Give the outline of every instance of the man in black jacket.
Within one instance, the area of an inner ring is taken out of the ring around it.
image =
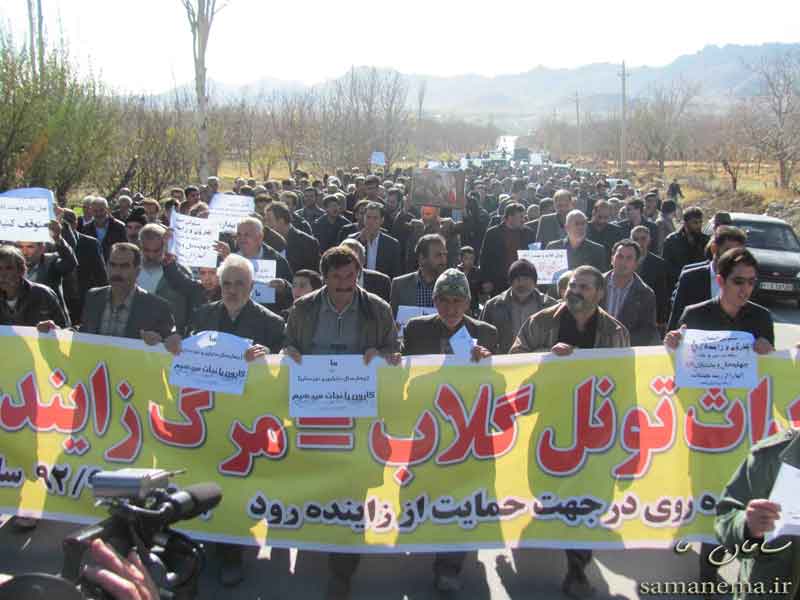
[[[580,266],[587,265],[592,266],[602,272],[608,270],[608,261],[605,248],[599,244],[586,239],[587,221],[585,216],[580,210],[573,210],[567,215],[565,229],[567,234],[565,238],[547,244],[546,250],[567,250],[568,268],[573,270]]]
[[[645,226],[650,230],[651,244],[649,251],[654,251],[657,238],[657,228],[654,222],[650,221],[644,217],[644,202],[638,198],[633,198],[628,200],[625,204],[627,218],[616,222],[615,225],[621,230],[622,238],[630,239],[632,229],[637,226],[641,225]]]
[[[390,302],[391,283],[391,279],[383,273],[373,270],[363,268],[360,273],[358,285],[367,291],[378,296],[387,302]],[[339,245],[349,247],[358,257],[360,263],[364,264],[365,259],[363,246],[356,238],[348,238]]]
[[[365,259],[364,268],[380,272],[392,279],[402,274],[402,259],[399,241],[381,231],[384,218],[383,206],[376,202],[369,202],[364,210],[363,227],[361,231],[350,236],[360,242],[365,250]]]
[[[325,251],[332,246],[336,245],[340,230],[345,226],[350,224],[349,220],[341,215],[341,206],[339,197],[334,194],[329,194],[323,199],[323,203],[326,214],[317,219],[313,224],[313,234],[318,240],[321,252]]]
[[[277,232],[286,240],[285,257],[293,271],[304,269],[315,270],[319,267],[320,251],[319,242],[312,236],[298,230],[291,223],[291,214],[286,204],[282,202],[272,202],[266,209],[264,215],[264,221],[267,226]]]
[[[754,339],[754,351],[761,355],[771,353],[774,349],[774,324],[769,310],[749,300],[757,284],[758,263],[750,251],[743,247],[734,247],[723,253],[716,262],[718,272],[716,276],[719,294],[706,301],[686,307],[677,323],[678,327],[715,331],[743,331],[751,333]],[[681,338],[680,330],[670,331],[665,341],[670,348],[676,348]]]
[[[715,231],[714,240],[711,245],[712,261],[702,266],[683,271],[680,276],[674,294],[668,329],[672,330],[676,329],[684,310],[688,306],[708,300],[718,295],[720,290],[716,277],[717,273],[716,264],[719,257],[728,250],[737,247],[744,247],[746,243],[746,234],[740,229],[728,226],[722,226]]]
[[[76,257],[78,266],[76,270],[66,275],[63,281],[66,302],[69,309],[70,318],[73,325],[79,324],[86,295],[89,289],[108,285],[108,277],[101,247],[96,239],[79,232],[77,228],[77,217],[72,210],[64,209],[62,213],[62,236],[67,243],[71,245]]]
[[[93,197],[91,205],[92,221],[81,230],[81,233],[94,238],[100,243],[103,252],[104,260],[108,261],[112,246],[118,242],[127,242],[126,228],[124,223],[110,216],[107,199],[100,197]]]
[[[48,286],[56,295],[62,307],[66,310],[66,306],[62,286],[62,281],[65,276],[75,271],[77,262],[73,249],[68,245],[62,235],[62,228],[60,223],[55,220],[50,223],[50,231],[57,252],[47,252],[44,242],[17,242],[17,246],[25,258],[27,265],[27,279],[32,282]]]
[[[656,321],[659,332],[663,337],[669,318],[669,314],[672,288],[668,284],[668,273],[665,261],[654,253],[648,251],[650,244],[650,230],[644,226],[637,226],[631,231],[632,239],[639,245],[641,252],[637,273],[646,285],[652,289],[656,298]]]
[[[535,242],[535,235],[533,231],[524,226],[525,210],[524,205],[517,203],[510,203],[505,206],[502,224],[488,228],[483,241],[480,264],[485,284],[484,292],[494,295],[499,293],[508,288],[508,269],[518,258],[518,250],[529,250]]]
[[[65,327],[67,323],[66,315],[55,294],[49,287],[28,281],[25,277],[26,273],[26,262],[20,250],[10,245],[1,245],[0,250],[0,325],[37,326],[43,323],[50,322],[59,327]]]
[[[683,212],[683,224],[680,229],[668,235],[664,240],[662,252],[662,258],[667,262],[673,282],[677,281],[683,267],[688,264],[700,262],[705,260],[706,246],[710,237],[702,232],[703,220],[703,214],[701,209],[697,207],[690,207]]]

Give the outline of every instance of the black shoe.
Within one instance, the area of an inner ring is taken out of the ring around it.
[[[243,550],[240,546],[227,544],[218,546],[217,553],[220,559],[219,580],[222,585],[226,587],[234,587],[241,583],[245,578],[244,571],[244,565],[242,556]]]
[[[349,600],[350,596],[351,580],[352,579],[334,575],[330,575],[328,580],[325,600]]]

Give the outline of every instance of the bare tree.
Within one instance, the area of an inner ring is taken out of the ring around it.
[[[789,187],[795,168],[800,160],[800,52],[789,52],[764,61],[750,68],[758,76],[760,85],[759,94],[748,102],[749,118],[744,121],[752,145],[764,156],[777,162],[779,171],[779,184],[784,189]]]
[[[207,81],[207,72],[205,58],[209,40],[210,30],[215,16],[225,5],[224,3],[217,6],[217,0],[180,0],[186,11],[193,39],[193,54],[195,70],[195,87],[197,99],[198,141],[200,155],[198,172],[201,180],[205,181],[209,174],[208,104]]]
[[[44,20],[42,8],[42,0],[37,0],[37,20],[38,50],[39,72],[41,78],[44,78],[45,74],[45,49],[44,26]]]
[[[664,173],[664,164],[681,132],[685,117],[691,103],[697,95],[700,88],[699,84],[675,80],[670,86],[654,86],[647,97],[639,99],[634,106],[632,123],[634,137],[645,149],[648,160],[657,160],[660,172]]]
[[[422,80],[419,85],[417,93],[417,120],[422,121],[424,101],[425,100],[427,85],[427,80]]]
[[[269,116],[272,134],[279,148],[281,158],[286,162],[290,175],[296,171],[300,161],[307,153],[312,133],[312,121],[313,111],[316,99],[312,92],[274,92],[268,102]]]
[[[33,0],[27,0],[27,4],[29,27],[29,46],[30,64],[32,76],[36,79],[36,38],[35,17]]]

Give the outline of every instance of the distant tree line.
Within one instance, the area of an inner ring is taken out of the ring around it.
[[[732,102],[723,110],[701,105],[698,99],[702,84],[677,80],[671,84],[651,87],[645,94],[630,101],[628,106],[626,156],[628,160],[653,161],[663,173],[665,161],[678,160],[716,163],[724,169],[735,191],[744,165],[772,163],[776,165],[778,173],[777,184],[784,189],[790,187],[800,162],[800,53],[790,52],[748,66],[758,81],[758,91],[755,95]],[[602,114],[581,114],[581,152],[584,157],[605,160],[618,160],[621,113]],[[534,134],[534,142],[557,156],[575,156],[579,152],[577,123],[549,117],[540,122]]]
[[[197,103],[190,93],[176,93],[167,100],[146,96],[120,96],[109,89],[97,75],[81,73],[64,48],[46,48],[37,41],[19,45],[9,32],[0,29],[0,190],[26,186],[53,188],[62,203],[72,193],[87,189],[110,196],[125,186],[159,198],[170,186],[198,180],[203,158],[198,141]],[[279,164],[293,172],[301,163],[320,172],[355,166],[367,168],[372,152],[383,152],[390,169],[395,163],[491,149],[500,131],[491,126],[424,117],[420,96],[416,107],[410,106],[408,83],[399,73],[361,68],[328,85],[303,92],[277,92],[266,97],[209,102],[207,124],[209,172],[217,173],[224,160],[235,160],[249,176],[266,179]]]

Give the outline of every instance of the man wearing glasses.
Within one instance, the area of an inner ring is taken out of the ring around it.
[[[757,261],[750,251],[742,247],[736,247],[725,252],[718,260],[716,276],[720,294],[709,300],[686,307],[678,323],[679,327],[716,331],[747,331],[755,337],[754,351],[759,354],[768,354],[774,350],[774,329],[772,316],[769,310],[749,300],[757,283]],[[677,349],[682,336],[680,330],[669,331],[665,338],[665,343],[669,348]]]

